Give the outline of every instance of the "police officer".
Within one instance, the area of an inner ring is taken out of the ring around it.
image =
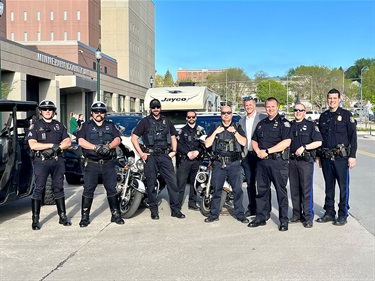
[[[319,119],[319,126],[323,139],[323,143],[317,161],[322,168],[323,174],[325,181],[325,192],[326,194],[324,207],[325,213],[322,217],[318,218],[316,222],[323,223],[332,221],[334,225],[341,226],[347,224],[347,219],[349,207],[349,170],[356,166],[357,137],[355,121],[350,112],[339,107],[341,101],[340,92],[336,89],[331,89],[327,95],[329,110],[322,113]],[[338,214],[337,220],[334,206],[335,200],[335,183],[337,180],[340,192]]]
[[[84,189],[82,198],[80,227],[87,227],[90,223],[90,212],[96,187],[98,183],[98,176],[102,176],[104,188],[106,189],[109,206],[111,213],[111,222],[118,224],[124,224],[119,207],[116,187],[117,183],[116,176],[117,175],[115,161],[116,155],[115,148],[121,143],[120,133],[112,122],[105,119],[107,110],[105,103],[99,101],[92,103],[91,110],[91,120],[87,122],[83,123],[77,134],[78,143],[82,148],[84,158],[85,156],[84,181]]]
[[[179,191],[179,202],[182,206],[184,193],[188,178],[190,183],[190,188],[188,204],[188,208],[192,210],[200,210],[197,206],[197,194],[194,185],[195,178],[198,170],[201,163],[203,148],[199,139],[202,135],[206,135],[204,128],[196,124],[197,117],[196,112],[191,110],[187,112],[186,121],[187,119],[187,125],[181,128],[178,134],[177,139],[178,144],[177,147],[177,153],[178,155],[177,160],[178,164],[177,177],[177,184]]]
[[[286,186],[288,178],[288,148],[291,142],[291,126],[289,121],[279,115],[278,112],[279,105],[276,98],[270,97],[265,101],[266,111],[268,118],[261,120],[258,124],[252,139],[252,145],[260,161],[257,162],[257,172],[256,176],[257,186],[257,195],[256,199],[257,209],[257,214],[255,219],[249,223],[248,227],[256,227],[266,225],[266,221],[270,216],[269,202],[271,194],[270,187],[272,181],[276,190],[279,209],[279,222],[280,220],[279,231],[288,231],[288,199]]]
[[[247,192],[249,204],[246,212],[245,213],[246,216],[256,216],[256,188],[255,184],[256,172],[256,163],[258,159],[256,154],[252,146],[252,136],[259,121],[267,117],[267,114],[258,113],[256,110],[256,104],[252,96],[247,96],[243,98],[243,106],[246,112],[246,115],[242,117],[239,123],[244,130],[246,134],[247,142],[247,153],[242,162],[242,167],[243,167],[247,184]]]
[[[176,156],[177,150],[177,142],[176,138],[177,132],[170,120],[164,116],[160,114],[161,110],[161,103],[157,98],[150,101],[150,115],[140,121],[134,131],[131,138],[132,143],[142,159],[145,161],[145,169],[144,171],[146,178],[147,191],[149,207],[151,212],[151,219],[155,220],[159,219],[156,184],[158,171],[166,182],[169,196],[171,212],[171,216],[181,219],[186,217],[181,211],[181,204],[178,199],[179,193],[177,186],[176,174],[174,172],[174,167],[171,159]],[[142,149],[139,142],[141,136],[144,146]]]
[[[243,223],[248,223],[249,221],[244,214],[244,208],[242,204],[243,200],[242,180],[241,159],[242,147],[246,145],[246,141],[245,133],[240,125],[232,122],[233,115],[230,106],[223,106],[221,109],[222,122],[220,126],[213,126],[206,139],[205,144],[207,148],[212,147],[212,151],[216,157],[213,163],[212,181],[213,189],[213,195],[211,203],[210,215],[204,221],[208,223],[219,220],[221,196],[223,191],[223,185],[227,177],[229,184],[233,187],[234,201],[234,213],[237,220]]]
[[[295,120],[291,123],[292,137],[290,148],[289,175],[291,197],[293,209],[293,215],[289,222],[293,223],[301,221],[306,229],[313,227],[313,220],[314,216],[313,205],[313,179],[315,152],[315,149],[321,146],[322,142],[322,137],[315,123],[305,119],[306,109],[304,105],[300,103],[295,103],[294,112]]]
[[[27,138],[31,150],[33,151],[34,159],[35,188],[32,195],[32,230],[39,230],[41,227],[39,221],[42,197],[46,184],[47,178],[51,173],[52,181],[52,187],[59,217],[59,224],[70,227],[71,223],[66,215],[65,200],[63,185],[65,169],[65,163],[62,157],[62,151],[71,145],[70,137],[67,132],[67,128],[60,122],[53,119],[57,109],[54,103],[49,100],[42,100],[39,105],[42,118],[38,120],[30,126]]]

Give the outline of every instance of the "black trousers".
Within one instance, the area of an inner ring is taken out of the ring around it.
[[[300,218],[309,221],[313,221],[314,217],[313,204],[313,184],[314,162],[312,159],[310,161],[298,160],[294,159],[289,161],[289,176],[291,197],[293,209],[293,217]]]
[[[158,210],[157,199],[157,192],[156,185],[157,175],[159,171],[166,183],[169,197],[170,205],[172,212],[177,212],[181,210],[181,205],[178,200],[179,192],[177,186],[176,174],[175,174],[173,165],[172,160],[167,154],[161,154],[157,156],[150,153],[146,160],[145,167],[145,173],[146,179],[148,200],[151,212]]]
[[[324,209],[327,215],[334,216],[336,214],[334,206],[335,202],[335,182],[337,181],[339,187],[340,193],[340,200],[338,206],[339,207],[338,212],[339,217],[347,218],[348,214],[349,206],[349,174],[348,159],[341,157],[336,157],[334,161],[329,158],[321,158],[321,162],[323,174],[325,181],[325,193],[326,195],[325,200]]]
[[[110,160],[102,164],[98,163],[88,162],[84,169],[84,187],[83,196],[89,198],[93,198],[95,190],[98,184],[99,175],[102,175],[104,188],[105,188],[107,193],[107,197],[111,197],[117,194],[117,190],[116,188],[117,182],[116,177],[117,173],[116,169],[115,160]]]
[[[186,185],[189,179],[190,186],[188,205],[191,206],[195,206],[197,201],[197,194],[194,185],[195,178],[200,165],[201,165],[202,161],[198,160],[181,160],[181,162],[178,168],[177,173],[177,184],[179,192],[178,200],[180,205],[182,206]]]
[[[242,160],[242,166],[244,170],[246,180],[247,184],[247,193],[249,202],[248,207],[249,212],[252,214],[256,214],[256,167],[258,158],[257,155],[249,151],[249,152],[246,157]]]
[[[59,157],[57,161],[55,159],[47,160],[42,161],[41,157],[35,157],[34,162],[35,188],[31,197],[36,200],[42,200],[43,193],[45,189],[48,176],[51,174],[52,180],[52,188],[55,199],[58,199],[64,197],[64,190],[63,186],[64,184],[65,162],[63,158]]]
[[[287,189],[286,187],[288,179],[288,161],[283,160],[281,157],[274,159],[269,159],[259,160],[257,163],[256,182],[257,180],[257,195],[256,199],[257,209],[257,219],[261,220],[265,220],[268,218],[270,210],[269,205],[271,193],[271,188],[270,190],[271,182],[275,186],[279,208],[279,219],[280,223],[288,222],[288,202]]]

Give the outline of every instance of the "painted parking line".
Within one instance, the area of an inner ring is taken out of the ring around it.
[[[373,153],[368,152],[361,150],[357,150],[357,153],[365,155],[372,157],[374,157],[375,159],[375,154]]]

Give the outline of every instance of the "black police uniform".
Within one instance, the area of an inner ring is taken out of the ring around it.
[[[325,182],[325,192],[326,194],[324,208],[327,216],[335,217],[336,214],[334,206],[335,194],[335,181],[337,180],[340,191],[340,197],[338,213],[338,218],[346,219],[348,215],[349,205],[349,175],[348,158],[356,158],[357,144],[357,134],[355,121],[350,112],[339,107],[335,112],[331,112],[328,110],[321,114],[319,121],[319,128],[323,138],[323,143],[319,154],[321,161],[322,169]]]
[[[108,198],[117,195],[116,184],[117,186],[115,162],[116,154],[114,149],[107,155],[102,155],[93,150],[86,149],[82,148],[83,154],[85,158],[84,179],[84,186],[83,197],[90,198],[94,198],[94,193],[98,183],[98,178],[101,174],[103,179],[103,184],[106,190]],[[112,142],[115,138],[120,137],[120,133],[114,124],[108,120],[104,120],[102,125],[98,126],[92,119],[90,121],[83,123],[81,128],[77,134],[77,139],[82,138],[95,145],[108,144]]]
[[[206,134],[204,128],[196,124],[193,128],[188,124],[181,128],[178,134],[177,141],[178,141],[177,152],[177,161],[178,165],[177,176],[177,184],[179,191],[179,202],[182,206],[185,188],[189,178],[190,188],[188,206],[195,209],[197,200],[197,194],[194,185],[195,177],[202,161],[203,148],[199,139],[201,136]],[[190,151],[198,151],[199,155],[191,161],[187,155]]]
[[[45,158],[42,154],[43,151],[34,151],[34,164],[35,184],[35,188],[32,195],[32,199],[38,200],[42,200],[42,198],[48,176],[51,174],[52,178],[52,185],[54,197],[56,199],[64,198],[64,191],[63,187],[65,168],[65,163],[60,150],[58,153],[54,153],[51,157]],[[44,119],[40,119],[30,126],[27,140],[34,139],[40,143],[47,143],[60,144],[64,139],[69,138],[66,127],[60,122],[56,120],[52,120],[49,124]]]
[[[142,148],[144,153],[149,153],[145,163],[144,174],[145,172],[148,200],[151,214],[158,214],[157,193],[156,185],[158,172],[159,172],[165,181],[167,186],[170,203],[170,207],[173,213],[179,213],[181,208],[178,198],[179,192],[177,186],[177,182],[172,161],[168,154],[171,152],[171,135],[176,136],[177,132],[171,121],[161,114],[159,119],[155,119],[150,113],[150,115],[142,119],[134,130],[133,134],[142,138],[143,143],[146,148]]]
[[[270,187],[272,182],[275,186],[279,208],[279,220],[281,224],[288,223],[288,198],[287,194],[288,168],[287,153],[276,152],[268,155],[268,157],[264,159],[260,159],[257,163],[256,182],[257,180],[257,194],[256,198],[257,212],[256,220],[263,221],[267,220],[270,216],[270,207],[269,205],[271,193]],[[252,139],[258,143],[258,147],[262,150],[269,149],[285,139],[291,139],[291,126],[288,120],[278,114],[271,120],[265,118],[259,122],[255,131]]]
[[[293,208],[293,219],[298,219],[302,221],[313,221],[314,216],[313,205],[313,179],[314,167],[315,151],[311,150],[309,151],[305,150],[300,156],[295,155],[296,150],[313,142],[322,141],[322,137],[316,124],[313,122],[304,119],[299,122],[294,121],[291,123],[292,139],[290,147],[289,176],[291,197]]]
[[[224,127],[224,131],[216,135],[212,147],[212,151],[216,158],[213,162],[212,182],[213,188],[213,194],[211,204],[210,217],[216,220],[219,216],[220,210],[220,205],[223,189],[224,182],[228,177],[228,181],[232,188],[234,197],[234,213],[236,218],[240,219],[244,218],[243,196],[243,192],[242,188],[243,178],[241,166],[242,155],[242,147],[237,140],[233,133],[232,133],[227,130],[230,126],[234,126],[235,129],[241,136],[246,137],[245,133],[241,126],[237,123],[232,122],[229,126],[220,125]],[[206,137],[210,137],[218,126],[213,126],[208,136]]]

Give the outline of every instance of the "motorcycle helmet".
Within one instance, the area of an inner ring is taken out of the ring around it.
[[[96,101],[98,102],[94,102],[91,106],[91,111],[100,111],[105,113],[106,111],[107,113],[107,107],[105,103],[100,101]]]
[[[55,103],[50,100],[45,99],[47,100],[42,100],[39,105],[39,109],[42,110],[50,109],[51,110],[56,111],[57,107],[56,109]]]

